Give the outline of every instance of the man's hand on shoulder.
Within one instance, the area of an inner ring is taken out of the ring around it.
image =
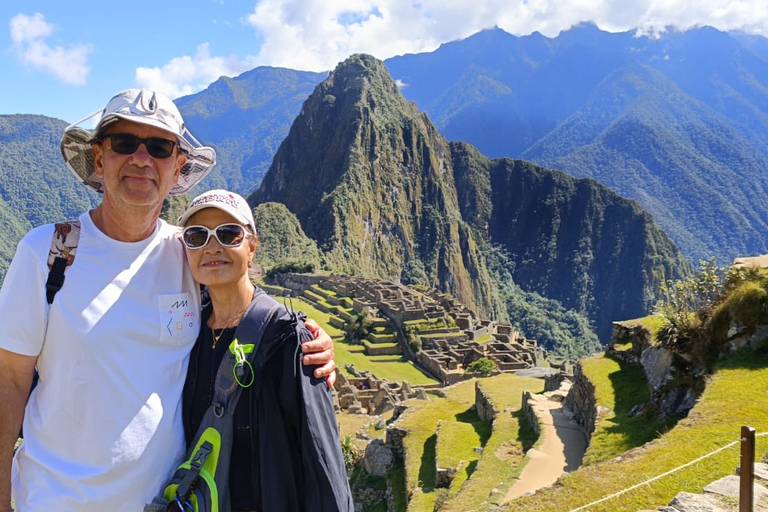
[[[334,346],[331,338],[314,320],[307,318],[305,322],[306,326],[314,336],[314,340],[306,342],[302,344],[302,352],[305,354],[302,359],[303,364],[309,366],[319,366],[314,371],[314,376],[318,378],[326,377],[326,383],[329,388],[332,388],[336,379],[336,365],[334,361]]]

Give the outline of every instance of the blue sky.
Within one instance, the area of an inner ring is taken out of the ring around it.
[[[537,31],[551,37],[579,22],[592,21],[605,31],[640,30],[646,32],[708,24],[724,30],[739,30],[768,36],[768,3],[764,0],[264,0],[198,0],[183,2],[172,0],[113,2],[86,0],[74,3],[57,0],[4,1],[0,5],[0,114],[41,114],[74,122],[105,105],[114,92],[135,86],[161,90],[173,98],[202,90],[221,75],[234,76],[262,64],[317,71],[329,70],[352,53],[365,52],[382,59],[401,54],[434,50],[442,42],[464,38],[484,28],[498,26],[518,36]]]

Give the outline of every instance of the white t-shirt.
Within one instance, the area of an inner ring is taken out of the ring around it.
[[[31,230],[20,243],[0,291],[0,316],[5,319],[0,338],[0,348],[26,355],[38,355],[40,382],[27,403],[23,427],[25,439],[15,458],[12,473],[12,497],[19,512],[60,510],[73,511],[138,511],[157,494],[185,453],[180,399],[190,352],[199,330],[200,302],[198,289],[184,261],[184,254],[173,227],[160,220],[152,237],[137,243],[118,242],[101,233],[86,212],[80,217],[82,229],[74,264],[65,271],[65,282],[48,311],[44,285],[48,275],[47,258],[54,226],[48,225]]]

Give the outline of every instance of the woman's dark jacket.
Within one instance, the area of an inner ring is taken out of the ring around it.
[[[253,362],[255,381],[251,387],[245,389],[235,410],[235,435],[230,477],[230,490],[233,508],[256,509],[260,511],[350,511],[354,509],[341,450],[331,394],[323,379],[312,377],[313,368],[302,364],[300,343],[314,338],[296,315],[281,305],[282,310],[268,326]],[[211,329],[205,326],[212,307],[208,304],[203,311],[201,332],[191,354],[189,368],[183,394],[183,416],[186,440],[190,443],[196,431],[204,411],[211,402],[212,379],[208,375],[215,372],[234,335],[234,328],[222,334],[212,351]],[[260,300],[275,301],[270,296]]]

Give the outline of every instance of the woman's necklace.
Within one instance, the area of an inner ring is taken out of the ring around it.
[[[228,319],[223,322],[213,321],[211,323],[211,329],[213,340],[212,349],[215,349],[217,344],[219,340],[230,323],[240,319],[244,313],[248,306],[247,304],[244,308],[235,315]],[[216,330],[214,326],[220,323],[223,325],[217,335]]]

